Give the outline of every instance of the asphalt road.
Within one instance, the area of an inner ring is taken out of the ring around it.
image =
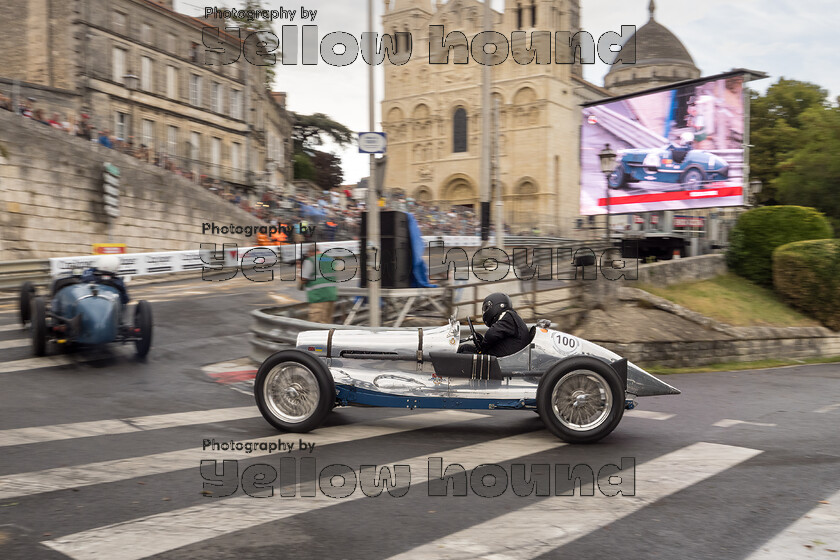
[[[683,395],[642,399],[611,436],[592,446],[566,446],[545,431],[534,412],[494,411],[409,411],[393,409],[336,409],[322,429],[303,435],[279,434],[259,416],[251,396],[236,390],[252,367],[237,359],[247,355],[248,310],[300,296],[286,285],[234,281],[219,283],[186,282],[133,288],[132,296],[152,300],[156,328],[149,360],[137,362],[129,345],[91,352],[52,352],[51,357],[33,358],[13,304],[0,304],[0,555],[1,559],[290,558],[840,558],[840,365],[815,365],[767,370],[668,376]],[[293,450],[238,452],[202,448],[204,442],[279,442]],[[441,484],[429,482],[429,458],[456,473],[462,465],[464,486],[449,484],[446,496],[436,496]],[[389,466],[398,486],[371,498],[377,492],[362,465]],[[249,497],[267,493],[254,485],[255,475],[274,476],[274,497]],[[582,488],[572,490],[567,472],[581,476]],[[536,473],[534,487],[526,485],[521,472]]]

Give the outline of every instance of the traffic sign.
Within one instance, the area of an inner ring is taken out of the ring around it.
[[[385,154],[387,142],[385,133],[381,132],[360,132],[358,135],[359,153],[378,154]]]
[[[93,254],[126,254],[126,244],[122,243],[93,243]]]

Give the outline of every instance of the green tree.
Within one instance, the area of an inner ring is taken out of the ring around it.
[[[343,171],[341,167],[341,159],[334,154],[329,152],[316,150],[312,150],[311,159],[315,169],[315,176],[314,181],[324,190],[330,190],[341,186],[343,179]]]
[[[293,128],[293,136],[295,152],[300,154],[304,150],[323,145],[325,141],[330,140],[340,146],[345,146],[351,144],[353,139],[353,131],[322,113],[317,113],[310,115],[304,115],[296,113],[292,113],[294,123]]]
[[[315,180],[315,168],[310,158],[306,154],[300,153],[294,155],[294,178],[298,179]]]
[[[314,181],[321,189],[328,190],[340,186],[343,180],[340,158],[333,153],[315,149],[315,147],[322,146],[327,142],[331,141],[339,146],[346,146],[352,143],[354,134],[349,128],[322,113],[307,115],[292,113],[293,125],[292,137],[294,142],[295,160],[295,178],[305,178]]]
[[[828,239],[833,237],[832,228],[828,219],[821,213],[813,208],[780,205],[755,208],[741,214],[730,235],[730,243],[726,256],[728,266],[731,271],[759,285],[772,286],[772,253],[778,247],[792,242],[815,239]]]
[[[816,84],[780,78],[778,82],[769,87],[766,94],[762,96],[755,91],[751,91],[750,116],[750,142],[753,146],[750,152],[750,176],[761,180],[764,186],[758,198],[761,202],[776,198],[776,186],[774,182],[779,174],[778,163],[789,158],[798,145],[800,131],[803,125],[802,114],[812,107],[825,107],[828,93]]]
[[[271,20],[262,18],[247,19],[239,17],[232,17],[227,20],[226,25],[233,27],[240,27],[242,30],[240,39],[244,40],[250,32],[274,32]],[[237,8],[225,8],[223,9],[237,10],[236,16],[238,16],[238,10],[243,10],[260,11],[267,10],[259,0],[241,0],[241,7]],[[271,64],[264,67],[265,71],[264,77],[266,90],[271,91],[276,73],[274,66]],[[242,56],[236,64],[249,64]],[[279,60],[280,54],[279,49],[272,51]]]
[[[828,107],[816,106],[809,108],[800,115],[800,128],[796,146],[778,166],[780,172],[774,183],[778,193],[778,199],[785,204],[789,204],[814,207],[821,211],[831,220],[835,232],[840,232],[840,105],[840,99],[837,105]]]

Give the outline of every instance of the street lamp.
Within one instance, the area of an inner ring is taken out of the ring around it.
[[[762,188],[762,182],[757,178],[751,180],[749,184],[748,200],[746,202],[748,206],[754,206],[757,196],[757,194],[761,192]]]
[[[130,72],[122,77],[129,94],[129,101],[131,109],[128,138],[133,138],[134,110],[133,93],[137,88],[139,81],[139,77]]]
[[[609,176],[614,170],[616,154],[610,147],[608,142],[599,154],[601,170],[605,177],[606,183],[606,201],[607,205],[606,220],[606,240],[610,242],[610,203],[609,180]]]

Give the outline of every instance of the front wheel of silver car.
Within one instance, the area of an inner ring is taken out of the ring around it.
[[[574,357],[560,362],[541,379],[537,394],[537,405],[541,418],[549,430],[560,438],[570,443],[593,443],[603,438],[613,431],[623,417],[624,403],[624,389],[619,375],[611,366],[597,359],[588,357]]]
[[[315,357],[305,352],[297,350],[286,350],[276,353],[265,360],[259,369],[255,381],[255,398],[260,412],[267,421],[280,430],[292,432],[307,432],[319,426],[334,406],[336,393],[332,377],[325,365]]]

